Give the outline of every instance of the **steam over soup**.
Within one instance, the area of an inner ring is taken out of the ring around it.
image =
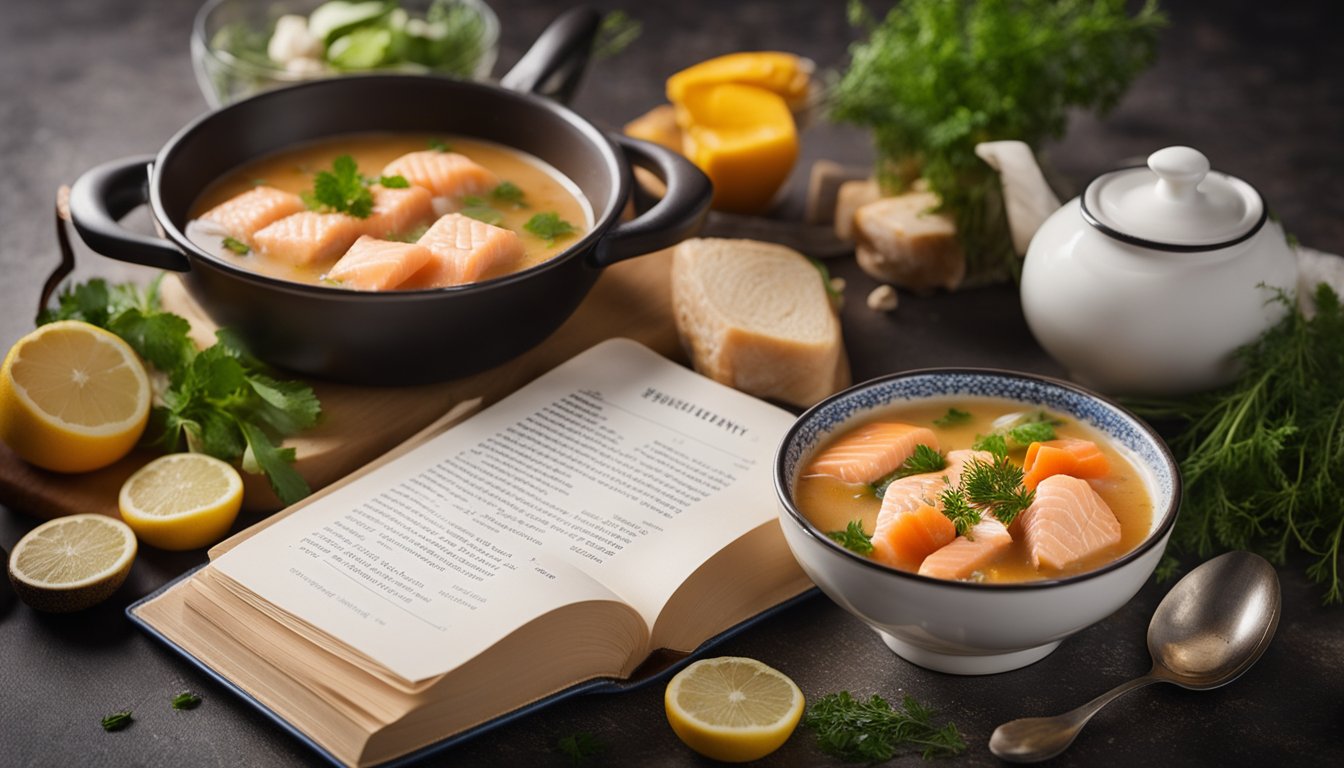
[[[523,270],[552,258],[590,230],[594,221],[590,206],[575,184],[540,159],[517,150],[475,139],[417,134],[355,134],[324,140],[267,156],[239,167],[208,187],[195,203],[186,234],[197,245],[232,265],[281,279],[361,290],[408,290],[463,285]]]
[[[795,505],[812,524],[846,547],[892,568],[943,579],[998,583],[1060,578],[1095,569],[1136,548],[1150,533],[1152,502],[1136,465],[1103,435],[1063,416],[1008,400],[967,398],[900,406],[830,438],[803,467],[794,492]]]

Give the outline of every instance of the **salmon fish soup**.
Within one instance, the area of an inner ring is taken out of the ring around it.
[[[481,140],[420,134],[357,134],[328,139],[267,156],[237,168],[207,188],[196,201],[185,233],[201,248],[232,265],[280,279],[360,290],[408,290],[463,285],[523,270],[549,260],[583,236],[594,225],[591,207],[576,185],[543,161],[523,152]]]
[[[832,437],[803,466],[793,494],[798,509],[817,528],[851,550],[893,568],[937,578],[986,583],[1008,583],[1060,578],[1099,568],[1137,547],[1149,534],[1153,511],[1150,496],[1135,464],[1101,434],[1066,417],[1007,400],[968,398],[899,406]]]

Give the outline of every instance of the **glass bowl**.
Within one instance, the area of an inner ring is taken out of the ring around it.
[[[208,0],[196,14],[191,36],[191,47],[193,66],[199,87],[211,109],[218,108],[258,92],[301,82],[356,73],[379,72],[437,75],[482,80],[489,77],[498,54],[499,20],[485,0],[403,0],[386,3],[405,12],[411,24],[424,19],[432,7],[439,6],[466,19],[466,24],[479,24],[479,34],[475,36],[475,50],[465,49],[437,68],[408,61],[367,68],[351,65],[337,67],[325,62],[321,66],[285,67],[272,61],[267,54],[267,46],[279,18],[286,15],[307,16],[315,9],[326,4],[323,0]]]

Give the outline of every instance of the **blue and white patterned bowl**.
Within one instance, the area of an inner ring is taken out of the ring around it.
[[[1025,666],[1047,656],[1067,637],[1114,613],[1138,591],[1160,561],[1176,517],[1181,493],[1178,466],[1164,443],[1145,423],[1111,401],[1070,383],[1030,374],[981,369],[926,369],[891,375],[859,384],[824,400],[803,414],[784,438],[775,460],[775,483],[786,540],[803,569],[831,599],[873,627],[899,656],[923,667],[958,674],[991,674]],[[893,569],[843,548],[806,520],[794,503],[793,492],[800,469],[825,440],[875,413],[897,404],[965,397],[1003,398],[1062,413],[1108,436],[1131,459],[1145,483],[1154,507],[1150,534],[1132,551],[1096,570],[1065,578],[1017,584],[984,584],[939,580]]]

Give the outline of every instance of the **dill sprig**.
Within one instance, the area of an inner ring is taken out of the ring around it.
[[[976,525],[981,521],[980,510],[971,505],[963,489],[959,486],[945,488],[940,494],[939,499],[941,512],[953,522],[957,536],[965,535],[967,531]]]
[[[827,754],[852,762],[880,762],[888,760],[904,750],[919,751],[925,759],[954,756],[965,750],[966,744],[956,726],[952,722],[938,728],[932,724],[933,711],[909,696],[904,697],[901,708],[893,708],[881,695],[874,695],[867,700],[854,699],[847,690],[822,697],[810,707],[802,720],[803,724],[816,732],[819,748]]]
[[[861,521],[854,520],[849,522],[845,530],[827,532],[828,537],[850,550],[865,556],[870,555],[874,549],[871,540],[871,536],[864,532]]]
[[[1340,564],[1341,544],[1344,540],[1344,383],[1344,315],[1339,296],[1325,283],[1315,289],[1316,316],[1308,320],[1295,310],[1293,299],[1279,290],[1273,299],[1289,309],[1283,320],[1237,354],[1242,373],[1234,383],[1218,390],[1190,397],[1127,401],[1127,405],[1144,417],[1176,427],[1169,444],[1179,460],[1185,494],[1170,543],[1172,554],[1193,553],[1205,558],[1220,549],[1248,549],[1282,565],[1293,546],[1315,559],[1305,573],[1325,588],[1324,603],[1344,603]],[[1169,561],[1162,571],[1175,571]]]
[[[908,476],[936,472],[946,467],[946,461],[942,454],[936,450],[924,444],[917,444],[912,455],[906,458],[899,467],[871,484],[875,496],[880,499],[884,497],[886,490],[892,482]]]
[[[1029,507],[1034,499],[1034,492],[1023,487],[1023,470],[1006,456],[996,455],[991,463],[976,459],[968,463],[962,473],[960,486],[970,504],[990,513],[1005,526],[1010,525],[1015,518]]]

